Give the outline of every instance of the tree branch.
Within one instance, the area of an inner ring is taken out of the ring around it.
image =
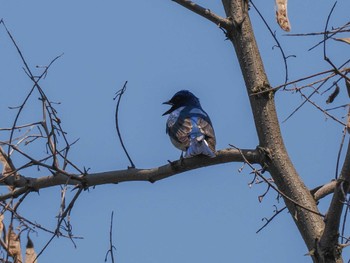
[[[113,263],[115,262],[114,258],[114,254],[113,251],[117,249],[116,248],[113,244],[113,219],[114,213],[112,210],[110,223],[109,240],[109,249],[106,254],[104,262],[105,261],[106,263],[108,259],[108,255],[110,255],[111,259],[111,262]]]
[[[137,169],[133,168],[124,170],[119,170],[99,173],[76,175],[73,176],[78,179],[69,178],[66,174],[58,173],[54,175],[37,178],[22,177],[22,181],[15,183],[19,188],[11,192],[1,195],[0,196],[0,202],[10,198],[15,198],[23,194],[28,190],[37,191],[44,188],[65,184],[70,185],[81,185],[85,187],[131,181],[147,181],[152,183],[166,178],[181,173],[191,170],[214,165],[231,162],[243,162],[245,157],[250,163],[260,163],[261,159],[261,153],[257,150],[238,150],[229,148],[222,150],[216,152],[217,156],[214,158],[208,158],[200,156],[187,159],[178,160],[162,166],[149,169]],[[244,156],[240,153],[242,152]]]
[[[230,30],[228,36],[234,46],[244,79],[249,97],[260,146],[264,152],[265,160],[265,167],[270,173],[278,189],[295,202],[309,209],[309,211],[293,204],[294,203],[283,197],[286,205],[306,244],[310,251],[315,248],[315,240],[320,237],[324,226],[323,218],[316,214],[309,212],[312,211],[319,212],[315,201],[309,190],[302,181],[289,157],[288,153],[285,147],[281,133],[274,100],[274,93],[271,89],[255,38],[253,29],[250,20],[246,1],[238,0],[222,0],[225,10],[227,16],[232,18],[233,21],[242,21],[241,27],[237,30]],[[253,96],[250,95],[267,90],[263,95]]]
[[[214,23],[218,26],[227,30],[231,28],[233,24],[229,19],[221,17],[212,12],[211,10],[203,7],[191,1],[187,0],[171,0],[181,5],[197,14],[198,14],[209,20]]]
[[[321,186],[317,187],[309,192],[313,195],[315,200],[317,201],[321,199],[330,194],[334,193],[334,192],[336,185],[336,181],[334,180]]]
[[[132,160],[126,148],[122,139],[121,133],[119,127],[119,117],[118,119],[119,108],[120,102],[123,95],[126,90],[126,86],[128,82],[126,80],[122,88],[116,92],[116,97],[115,95],[114,100],[117,99],[116,109],[115,114],[115,122],[117,134],[122,147],[130,163],[130,168],[135,168],[135,165]]]
[[[340,176],[336,183],[333,197],[325,221],[325,227],[322,235],[320,239],[318,249],[321,254],[325,255],[324,257],[333,261],[326,261],[329,262],[335,262],[341,255],[341,247],[338,243],[340,221],[344,204],[346,201],[346,195],[350,188],[350,139],[349,141],[347,152]],[[336,250],[333,248],[339,248]]]

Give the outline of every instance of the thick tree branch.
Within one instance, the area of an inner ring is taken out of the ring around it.
[[[314,250],[315,246],[315,241],[320,237],[324,227],[324,223],[321,216],[308,211],[318,211],[317,205],[315,200],[308,189],[303,183],[289,157],[282,138],[276,111],[274,100],[274,94],[267,78],[261,57],[255,39],[248,12],[248,6],[246,1],[242,0],[222,0],[227,17],[234,21],[235,27],[228,28],[227,32],[227,36],[231,41],[235,49],[242,71],[250,101],[261,149],[264,151],[265,159],[265,167],[271,174],[279,190],[295,202],[303,205],[307,210],[297,206],[292,202],[285,198],[284,200],[309,250]],[[251,94],[265,93],[259,96],[251,96]],[[311,256],[316,260],[315,254]],[[194,11],[201,15],[201,13]]]
[[[346,201],[346,194],[348,193],[350,184],[350,139],[349,141],[347,152],[340,176],[336,183],[333,197],[325,221],[325,226],[323,234],[319,241],[319,245],[318,249],[320,254],[324,255],[324,257],[327,261],[324,262],[343,262],[338,259],[341,257],[341,247],[338,243],[339,233],[339,229],[342,212],[344,204]]]
[[[261,149],[265,150],[265,164],[266,168],[270,173],[279,190],[296,202],[302,205],[312,211],[318,211],[316,203],[313,197],[299,176],[294,166],[289,157],[282,138],[274,100],[274,94],[269,83],[255,38],[249,16],[246,1],[238,0],[222,0],[225,10],[227,16],[232,18],[233,21],[242,21],[241,26],[236,30],[232,30],[228,32],[228,36],[234,46],[244,79],[249,97],[258,137]],[[292,202],[284,198],[286,205],[306,244],[310,250],[314,249],[316,240],[320,237],[324,227],[324,223],[321,217],[297,206]],[[259,96],[249,96],[263,91],[268,91],[264,94]]]
[[[37,178],[22,177],[22,181],[15,183],[19,188],[11,192],[1,195],[0,196],[0,202],[10,198],[15,198],[23,194],[29,190],[36,191],[41,189],[58,185],[68,184],[69,185],[79,185],[85,187],[107,184],[131,181],[147,181],[152,183],[166,178],[171,176],[191,170],[214,165],[231,162],[243,162],[245,157],[250,163],[260,163],[261,159],[261,155],[259,150],[238,150],[230,148],[218,151],[216,158],[208,158],[199,156],[187,159],[178,160],[166,165],[149,169],[137,169],[133,168],[124,170],[119,170],[99,173],[80,175],[74,175],[75,178],[80,178],[77,180],[70,178],[65,174],[59,173],[54,175]],[[243,159],[242,152],[244,156]]]
[[[221,17],[210,11],[210,9],[205,8],[191,1],[187,0],[171,0],[173,1],[200,15],[216,24],[218,26],[227,30],[232,27],[232,23],[229,19]]]

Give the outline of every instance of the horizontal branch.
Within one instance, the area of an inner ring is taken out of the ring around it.
[[[124,170],[120,170],[80,175],[74,175],[74,179],[70,178],[65,174],[60,173],[53,175],[37,178],[21,177],[21,180],[16,181],[16,185],[17,189],[11,192],[1,195],[0,196],[0,201],[1,201],[11,198],[15,198],[29,191],[37,191],[41,189],[59,185],[75,185],[83,187],[88,187],[105,184],[109,184],[133,181],[147,181],[152,183],[183,172],[209,166],[231,162],[243,162],[245,158],[251,163],[260,163],[260,154],[257,149],[251,150],[240,150],[229,148],[218,151],[216,158],[211,158],[199,156],[187,159],[178,160],[162,166],[149,169],[140,169],[132,168]]]
[[[191,1],[187,0],[171,0],[181,5],[197,14],[198,14],[214,23],[218,26],[228,30],[232,27],[232,23],[229,19],[221,17],[210,11],[210,9],[205,8]]]

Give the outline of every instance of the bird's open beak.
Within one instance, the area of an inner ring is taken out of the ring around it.
[[[169,110],[162,114],[162,116],[166,115],[172,112],[173,110],[172,106]],[[167,105],[172,105],[173,107],[173,103],[169,101],[167,101],[165,102],[161,103]]]
[[[167,102],[163,102],[162,104],[171,105],[173,105],[173,103],[169,101],[165,101]]]

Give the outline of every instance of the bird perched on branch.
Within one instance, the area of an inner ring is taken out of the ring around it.
[[[170,114],[166,124],[166,133],[168,134],[173,145],[184,152],[184,158],[187,158],[198,155],[205,155],[211,157],[215,157],[215,148],[216,142],[214,130],[210,119],[207,113],[203,110],[197,97],[187,90],[181,90],[174,95],[169,101],[162,103],[165,104],[171,105],[171,108],[162,115]]]

